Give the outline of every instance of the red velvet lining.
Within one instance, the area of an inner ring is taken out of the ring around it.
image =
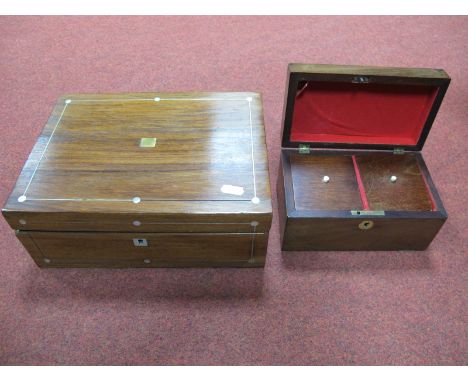
[[[369,205],[365,189],[362,180],[360,172],[356,159],[354,155],[352,155],[352,158],[356,177],[360,194],[363,206],[363,210],[369,210]]]
[[[308,82],[306,87],[299,91],[296,97],[294,108],[290,139],[293,142],[318,142],[372,144],[405,145],[416,145],[419,139],[439,88],[434,86],[342,83],[326,82]]]

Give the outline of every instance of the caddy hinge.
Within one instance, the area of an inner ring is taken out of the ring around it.
[[[299,154],[309,154],[310,152],[310,145],[306,144],[299,144]]]
[[[404,149],[402,148],[394,148],[393,150],[393,154],[397,155],[401,155],[404,154]]]

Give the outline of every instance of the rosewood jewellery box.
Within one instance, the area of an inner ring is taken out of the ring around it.
[[[33,149],[2,212],[7,221],[39,267],[146,267],[207,266],[260,267],[264,266],[272,212],[261,95],[256,93],[138,93],[134,94],[73,94],[59,99],[43,131]]]
[[[441,69],[392,68],[351,66],[290,64],[288,70],[288,79],[283,122],[281,162],[277,187],[282,247],[286,251],[321,250],[424,250],[431,242],[448,217],[420,152],[427,137],[450,81],[449,76]]]

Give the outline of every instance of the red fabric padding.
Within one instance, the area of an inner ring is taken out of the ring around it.
[[[295,102],[290,140],[294,142],[323,142],[369,144],[415,145],[418,141],[439,88],[432,86],[337,83],[331,82],[308,82],[307,87],[297,93]]]

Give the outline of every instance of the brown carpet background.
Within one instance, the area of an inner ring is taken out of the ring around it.
[[[265,270],[219,269],[41,270],[33,263],[4,220],[0,220],[0,364],[400,364],[468,364],[467,281],[467,204],[468,44],[468,17],[0,17],[0,115],[1,119],[0,162],[0,203],[5,201],[58,96],[73,92],[204,91],[259,91],[263,93],[274,213]],[[423,151],[427,163],[450,217],[429,249],[423,252],[280,253],[275,187],[279,159],[281,122],[287,66],[289,62],[406,66],[444,68],[453,80]]]

